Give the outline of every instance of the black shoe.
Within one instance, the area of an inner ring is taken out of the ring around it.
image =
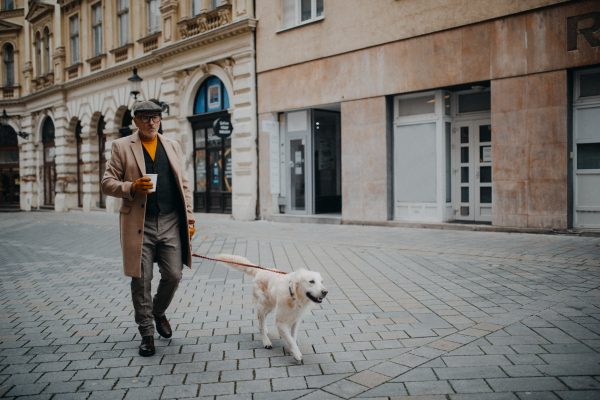
[[[154,338],[153,336],[146,336],[142,337],[142,342],[140,346],[139,347],[139,352],[140,356],[146,357],[153,356],[155,353]]]
[[[155,317],[155,321],[156,329],[160,336],[166,338],[170,338],[172,335],[172,330],[170,325],[165,315],[161,316],[163,317]]]

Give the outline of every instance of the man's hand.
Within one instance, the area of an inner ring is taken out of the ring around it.
[[[195,232],[195,227],[194,222],[189,222],[188,226],[189,230],[190,238],[191,239]]]
[[[153,184],[151,183],[151,179],[148,177],[142,177],[137,180],[132,184],[131,189],[130,191],[132,195],[139,194],[151,194],[150,190],[153,188]]]

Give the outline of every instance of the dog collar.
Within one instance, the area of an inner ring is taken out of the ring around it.
[[[294,297],[293,293],[291,289],[291,286],[288,286],[289,292],[292,298],[293,300],[294,298]]]

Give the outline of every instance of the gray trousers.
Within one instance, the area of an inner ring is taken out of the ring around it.
[[[179,216],[176,211],[168,214],[145,217],[141,267],[141,278],[132,278],[131,285],[132,298],[135,312],[135,319],[141,336],[153,336],[155,331],[153,320],[157,317],[162,317],[172,300],[181,280],[183,267]],[[153,265],[156,260],[161,277],[157,290],[153,300],[151,294],[151,281],[153,277]]]

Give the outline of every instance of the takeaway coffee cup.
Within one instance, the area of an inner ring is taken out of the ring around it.
[[[153,184],[153,188],[149,191],[151,192],[155,192],[156,191],[157,183],[157,178],[158,174],[144,174],[143,176],[151,179],[151,183]]]

